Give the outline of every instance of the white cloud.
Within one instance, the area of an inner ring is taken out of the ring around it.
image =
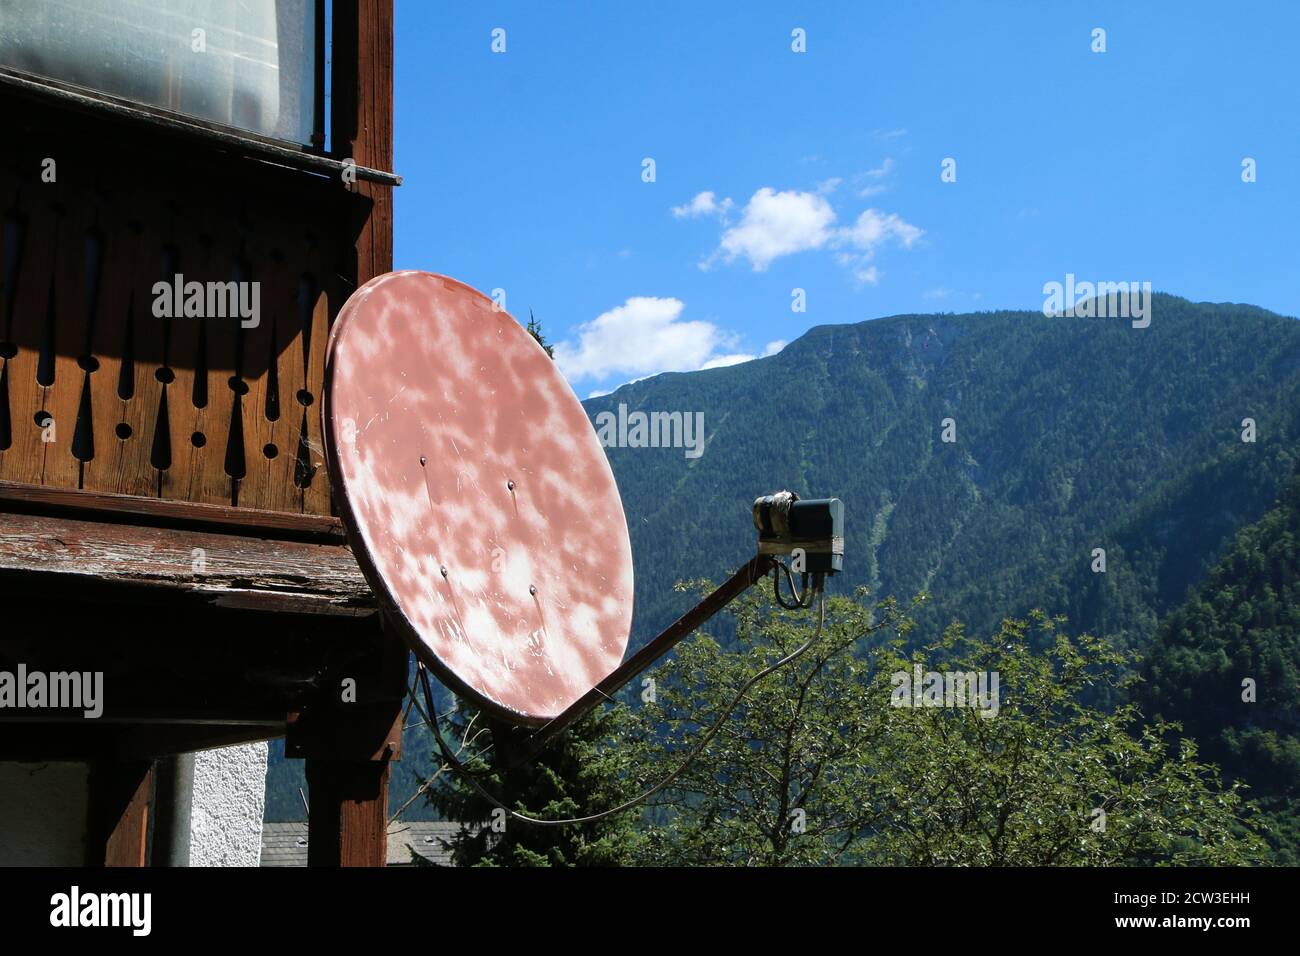
[[[587,397],[588,400],[612,394],[610,391],[597,389],[590,392]]]
[[[796,253],[827,248],[837,250],[835,260],[852,271],[858,281],[875,285],[883,274],[870,263],[878,247],[890,241],[910,250],[925,232],[894,213],[885,213],[872,207],[862,212],[850,226],[837,226],[837,214],[826,197],[841,181],[833,178],[819,184],[817,193],[796,190],[778,191],[771,187],[761,187],[744,206],[738,224],[725,226],[718,248],[700,262],[700,268],[707,271],[719,260],[730,263],[741,257],[749,261],[754,272],[764,272],[775,259]],[[688,205],[673,209],[677,216],[695,215],[689,209],[719,209],[712,192],[702,192]],[[881,166],[862,175],[888,175],[893,159],[886,159]]]
[[[766,345],[761,355],[742,353],[717,356],[707,361],[701,366],[701,370],[731,366],[754,360],[761,357],[766,357],[776,354],[788,343],[783,340],[775,340]]]
[[[873,137],[878,141],[889,141],[899,139],[907,134],[906,128],[897,128],[892,130],[882,130],[878,129],[873,131]]]
[[[874,179],[881,179],[888,175],[894,168],[894,161],[892,157],[886,157],[880,166],[867,170],[862,173],[863,176]]]
[[[831,227],[836,218],[834,210],[824,198],[814,193],[795,191],[777,192],[770,187],[763,187],[754,194],[744,208],[740,222],[724,232],[718,250],[701,265],[705,269],[719,256],[729,263],[742,256],[749,260],[755,272],[765,271],[774,259],[795,253],[820,248],[831,239]]]
[[[699,369],[704,370],[731,366],[754,360],[757,356],[750,354],[732,354],[718,356],[708,360]]]
[[[567,340],[555,345],[555,360],[568,380],[601,379],[610,375],[629,375],[643,377],[665,371],[686,371],[700,369],[721,348],[734,345],[735,335],[707,321],[684,321],[680,318],[685,304],[676,298],[630,297],[622,304],[577,327],[577,341]]]
[[[839,262],[852,270],[855,278],[859,283],[877,285],[884,274],[871,263],[877,248],[888,241],[894,241],[908,250],[924,235],[924,231],[893,213],[887,213],[871,208],[862,212],[852,226],[842,228],[835,231],[834,244],[843,250],[836,256]]]
[[[837,231],[837,237],[862,251],[871,252],[879,245],[890,239],[896,240],[905,248],[911,248],[924,233],[922,229],[905,221],[895,213],[883,213],[871,207],[862,212],[852,226]]]
[[[725,198],[718,202],[713,191],[705,191],[697,194],[689,203],[671,208],[672,214],[677,218],[693,218],[714,215],[725,217],[734,204],[730,198]]]

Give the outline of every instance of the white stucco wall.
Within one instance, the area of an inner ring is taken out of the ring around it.
[[[80,866],[84,864],[87,797],[88,766],[83,763],[56,763],[24,764],[0,762],[0,866]]]
[[[195,753],[190,856],[190,866],[258,866],[260,861],[262,824],[265,801],[265,785],[268,757],[268,744],[262,742]]]
[[[0,762],[0,866],[80,866],[84,864],[87,815],[87,792],[89,768],[86,764],[57,762],[33,764]],[[190,866],[259,866],[268,746],[263,742],[196,753],[190,835]]]

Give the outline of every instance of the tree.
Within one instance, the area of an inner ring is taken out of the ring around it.
[[[973,641],[955,624],[934,644],[911,656],[903,651],[911,621],[890,601],[869,608],[858,599],[830,598],[823,635],[811,651],[756,687],[695,764],[656,799],[645,839],[634,848],[640,862],[676,864],[754,864],[1087,865],[1175,863],[1238,863],[1258,858],[1263,846],[1242,818],[1246,810],[1237,786],[1220,789],[1216,768],[1197,762],[1194,744],[1169,745],[1167,724],[1140,727],[1131,705],[1106,714],[1081,702],[1094,684],[1118,681],[1129,661],[1093,637],[1070,638],[1043,614],[1004,622],[995,636]],[[737,608],[737,650],[725,654],[709,638],[694,639],[656,672],[657,700],[638,713],[637,760],[641,784],[663,776],[744,682],[809,637],[809,617],[774,616],[764,599],[750,595]],[[897,675],[940,668],[999,675],[997,708],[898,706]]]
[[[861,756],[875,750],[885,730],[882,710],[868,705],[868,664],[851,651],[871,632],[890,626],[904,631],[908,625],[891,602],[873,611],[857,602],[832,600],[821,640],[799,659],[755,685],[704,752],[654,803],[644,845],[638,850],[641,861],[675,865],[737,864],[782,865],[836,862],[852,846],[855,836],[876,819],[878,811],[858,799],[874,769]],[[768,613],[768,604],[751,594],[735,604],[737,650],[725,653],[711,637],[698,636],[679,646],[674,659],[654,672],[656,698],[640,712],[636,747],[642,785],[652,785],[676,767],[683,754],[733,698],[737,689],[763,669],[796,650],[809,636],[807,612],[796,618]]]
[[[535,339],[544,350],[549,357],[554,358],[554,348],[546,340],[544,336],[541,324],[535,320],[532,309],[530,307],[530,316],[526,329]]]
[[[983,671],[999,675],[1000,701],[995,717],[970,708],[892,708],[888,753],[874,755],[879,761],[896,754],[895,763],[875,780],[871,798],[889,809],[863,843],[864,858],[880,862],[935,865],[1076,865],[1237,864],[1261,859],[1263,844],[1242,818],[1248,812],[1238,785],[1221,788],[1218,767],[1198,762],[1194,741],[1170,742],[1176,727],[1159,722],[1144,726],[1136,706],[1127,703],[1109,712],[1084,704],[1097,684],[1127,685],[1131,659],[1088,634],[1073,639],[1058,629],[1058,623],[1035,611],[1028,620],[1006,620],[992,639],[970,640],[956,624],[924,656],[955,672]],[[878,652],[875,700],[884,694],[886,675],[920,661],[890,647]]]
[[[465,763],[469,772],[486,775],[478,779],[483,789],[517,812],[547,820],[594,815],[617,805],[632,796],[627,765],[629,754],[618,744],[628,717],[624,709],[600,710],[577,723],[532,760],[510,770],[492,770],[491,755],[477,750]],[[620,813],[591,823],[559,827],[534,825],[508,817],[461,775],[448,771],[430,792],[430,800],[445,818],[465,824],[450,845],[454,863],[459,866],[559,866],[614,865],[627,863],[636,840],[634,813]],[[473,738],[475,726],[482,726],[483,716],[473,712],[450,720],[458,741]]]
[[[1284,488],[1276,505],[1260,521],[1241,530],[1229,551],[1179,607],[1160,623],[1137,696],[1146,713],[1182,722],[1203,745],[1203,752],[1222,766],[1227,779],[1249,781],[1253,794],[1267,814],[1275,861],[1285,865],[1300,864],[1300,820],[1294,810],[1300,797],[1300,651],[1300,480],[1297,476]]]

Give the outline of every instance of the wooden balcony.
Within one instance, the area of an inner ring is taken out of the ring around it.
[[[405,691],[407,650],[383,634],[379,611],[334,515],[319,421],[325,352],[331,322],[353,288],[391,267],[391,0],[340,0],[334,4],[332,150],[293,150],[158,117],[17,77],[0,76],[0,105],[7,129],[0,146],[0,587],[7,625],[0,631],[0,669],[103,671],[105,714],[92,722],[78,713],[0,711],[0,760],[88,760],[101,778],[124,771],[109,832],[139,810],[140,776],[158,756],[286,734],[289,753],[307,758],[324,826],[333,812],[336,832],[312,838],[316,862],[381,862],[386,763],[400,754],[399,703]],[[179,274],[185,283],[258,283],[257,319],[160,315],[158,283],[173,284]],[[344,157],[385,174],[345,184],[334,172]],[[339,700],[343,680],[356,681],[356,704]],[[342,838],[350,826],[371,834],[370,843]]]

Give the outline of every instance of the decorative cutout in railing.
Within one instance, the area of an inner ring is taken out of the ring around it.
[[[328,329],[344,294],[338,251],[342,234],[322,210],[293,196],[290,215],[260,194],[217,186],[191,208],[160,198],[161,189],[126,186],[110,190],[62,175],[70,184],[41,182],[35,165],[28,177],[0,167],[0,480],[292,512],[327,514],[331,510],[320,436],[319,404]],[[258,282],[260,307],[256,325],[242,326],[239,317],[169,318],[156,315],[154,285],[179,276],[186,282]],[[241,194],[244,200],[232,208],[218,208]]]

